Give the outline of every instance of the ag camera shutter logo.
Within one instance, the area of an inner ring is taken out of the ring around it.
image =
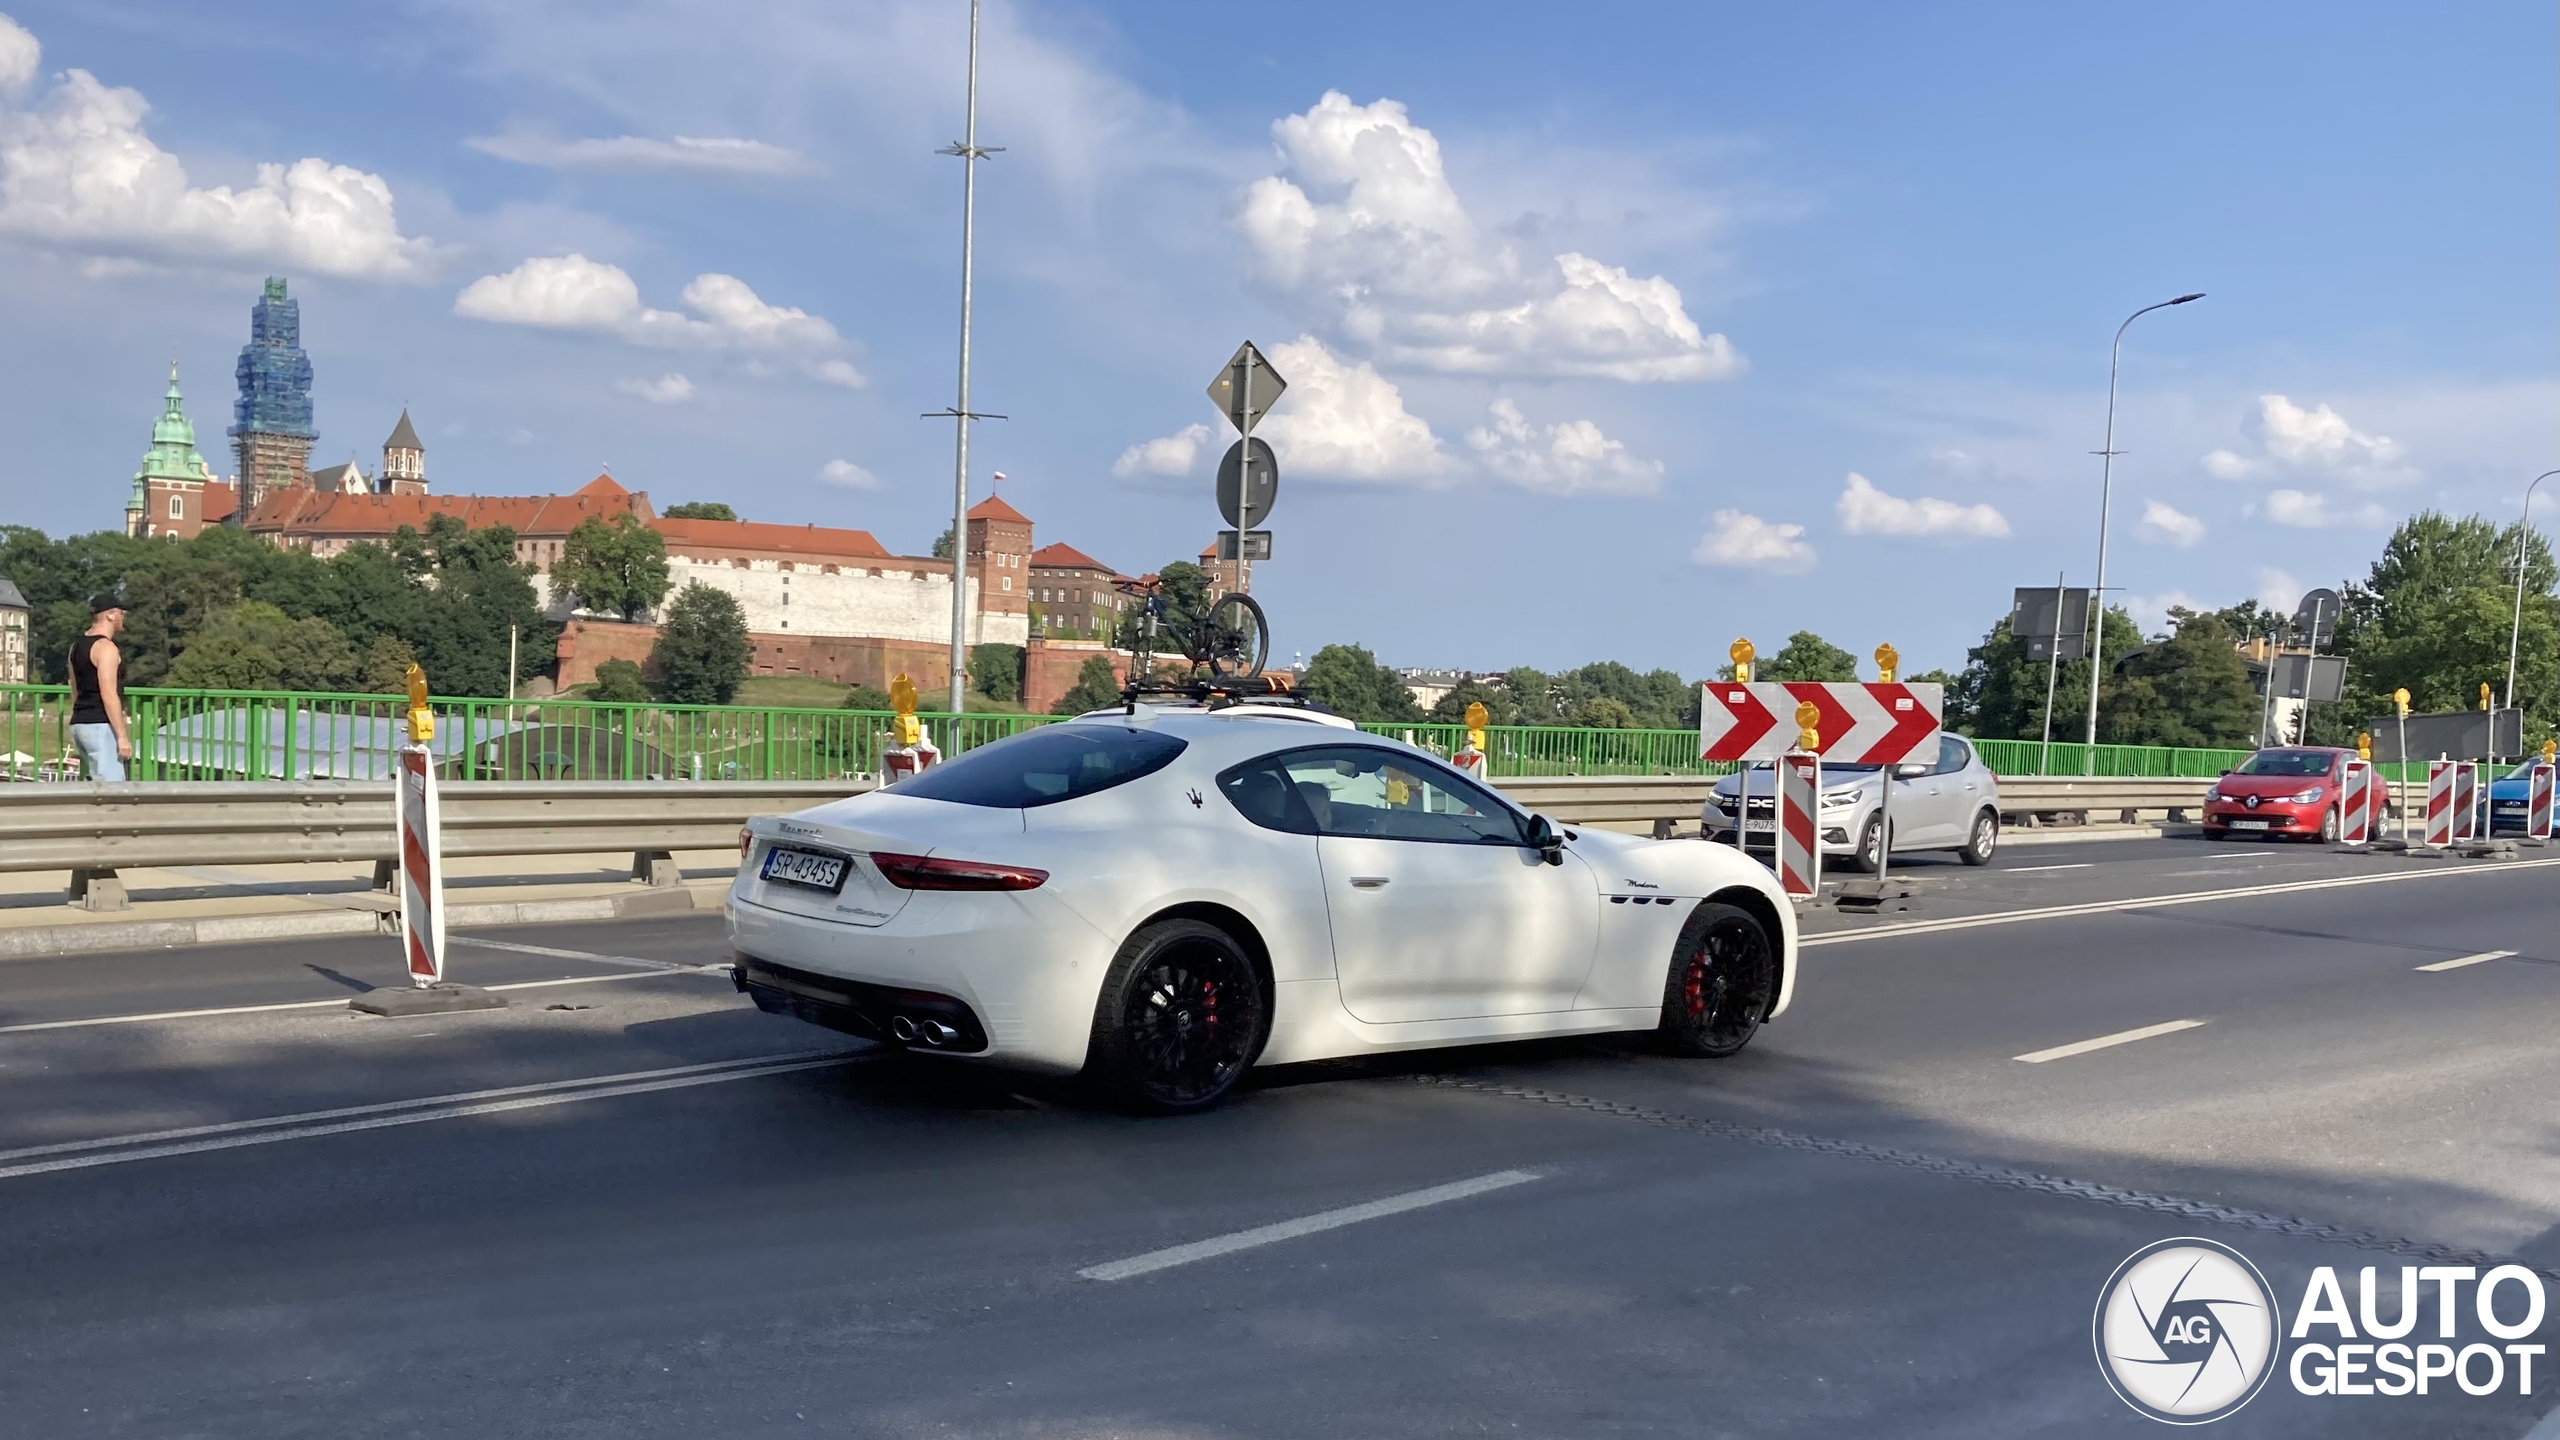
[[[2171,1424],[2197,1425],[2225,1418],[2251,1401],[2271,1375],[2282,1321],[2268,1284],[2255,1266],[2237,1251],[2205,1238],[2181,1237],[2160,1241],[2128,1256],[2102,1289],[2093,1320],[2093,1341],[2100,1369],[2121,1399],[2146,1416]]]

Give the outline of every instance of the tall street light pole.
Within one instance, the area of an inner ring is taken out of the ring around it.
[[[967,679],[967,566],[966,543],[969,425],[975,419],[1003,419],[1001,415],[973,413],[970,408],[970,375],[973,286],[974,215],[974,168],[977,160],[1001,152],[1003,147],[980,147],[976,140],[980,0],[971,0],[965,138],[936,152],[964,159],[964,192],[957,400],[950,410],[929,413],[926,418],[954,418],[956,434],[954,521],[952,529],[952,619],[948,708],[954,716],[964,711]]]
[[[2534,491],[2542,481],[2560,474],[2560,469],[2537,476],[2526,491],[2520,519],[2516,564],[2517,575],[2514,612],[2511,628],[2510,654],[2505,687],[2504,707],[2511,709],[2515,706],[2514,689],[2517,669],[2522,603],[2524,595],[2527,548],[2530,532],[2530,509]]]
[[[2205,297],[2199,291],[2147,306],[2128,316],[2115,334],[2111,352],[2105,447],[2099,453],[2102,458],[2102,498],[2096,578],[2092,594],[2092,642],[2089,649],[2091,668],[2086,736],[2086,774],[2094,775],[2096,735],[2103,661],[2103,641],[2106,583],[2106,563],[2111,501],[2112,460],[2118,452],[2112,441],[2122,337],[2134,320],[2154,310],[2185,304]]]

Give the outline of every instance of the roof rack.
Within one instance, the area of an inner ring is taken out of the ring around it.
[[[1249,702],[1261,705],[1288,705],[1331,714],[1325,707],[1295,692],[1286,675],[1259,674],[1250,676],[1195,676],[1178,682],[1156,681],[1133,681],[1123,688],[1122,697],[1131,714],[1142,700],[1167,697],[1187,699],[1211,709]]]

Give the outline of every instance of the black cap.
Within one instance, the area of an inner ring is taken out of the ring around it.
[[[121,595],[113,592],[102,592],[91,597],[89,601],[89,611],[94,615],[109,610],[120,610],[128,608],[127,603]]]

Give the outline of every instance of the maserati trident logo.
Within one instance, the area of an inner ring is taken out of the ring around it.
[[[2168,1424],[2195,1425],[2221,1419],[2246,1406],[2272,1371],[2281,1319],[2265,1279],[2246,1258],[2223,1244],[2200,1238],[2173,1238],[2143,1248],[2121,1263],[2102,1290],[2093,1319],[2093,1339],[2100,1368],[2118,1395],[2139,1412]]]

